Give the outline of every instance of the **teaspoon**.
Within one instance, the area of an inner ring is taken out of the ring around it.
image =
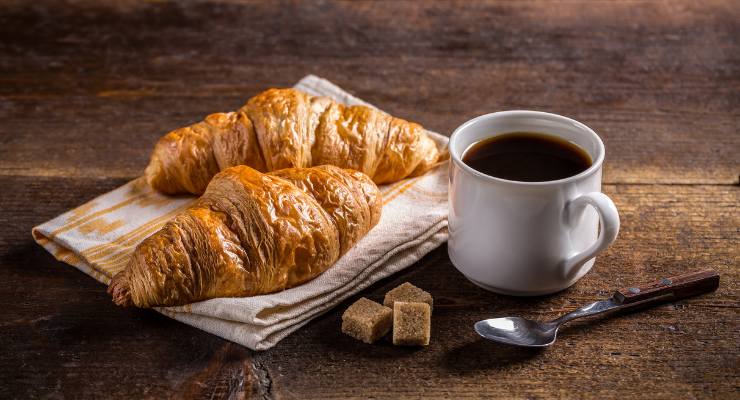
[[[685,274],[669,278],[664,278],[651,284],[639,287],[631,287],[617,291],[610,298],[589,304],[549,322],[539,322],[517,317],[505,317],[482,320],[475,323],[474,328],[479,335],[490,340],[511,345],[529,347],[544,347],[549,346],[555,342],[558,330],[561,325],[575,319],[629,308],[640,305],[656,304],[667,301],[672,301],[712,291],[719,286],[719,276],[713,269]]]

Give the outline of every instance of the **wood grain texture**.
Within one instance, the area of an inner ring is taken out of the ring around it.
[[[700,2],[475,1],[393,2],[121,1],[103,3],[87,0],[32,2],[0,0],[0,280],[0,398],[395,398],[732,398],[740,391],[740,289],[740,162],[740,3],[732,0]],[[407,280],[435,296],[431,346],[424,349],[397,348],[387,343],[365,345],[339,333],[341,314],[354,298],[313,321],[269,351],[256,353],[150,311],[116,309],[101,284],[57,261],[30,240],[30,228],[140,175],[156,138],[169,130],[197,120],[210,112],[232,109],[266,87],[291,85],[308,73],[320,75],[392,113],[446,134],[470,117],[500,109],[529,108],[562,113],[587,123],[604,138],[607,148],[604,191],[615,200],[623,221],[619,239],[576,286],[556,295],[526,299],[493,295],[470,284],[451,266],[444,245],[404,272],[371,286],[361,294],[379,302],[386,291]],[[718,292],[640,312],[573,323],[563,330],[556,346],[542,351],[525,351],[481,341],[470,327],[479,319],[508,314],[549,319],[621,288],[708,266],[721,272]]]
[[[608,151],[606,182],[733,183],[738,181],[737,119],[740,114],[740,47],[737,23],[740,7],[735,1],[696,4],[615,2],[590,5],[577,2],[500,2],[425,3],[395,2],[120,2],[109,5],[91,1],[30,3],[21,1],[0,5],[0,113],[6,138],[0,151],[0,174],[134,177],[140,174],[155,140],[169,130],[197,121],[208,113],[238,108],[251,96],[270,86],[290,86],[307,73],[319,74],[396,115],[417,121],[432,129],[446,134],[470,117],[497,110],[522,108],[546,110],[571,116],[590,125],[605,138]],[[63,137],[46,159],[35,157],[37,148]]]

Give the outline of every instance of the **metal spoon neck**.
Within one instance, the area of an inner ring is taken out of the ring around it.
[[[549,323],[554,324],[558,326],[578,318],[595,315],[618,309],[622,306],[622,303],[614,297],[603,300],[594,302],[568,313],[563,315]]]

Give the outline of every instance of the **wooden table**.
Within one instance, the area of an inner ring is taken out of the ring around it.
[[[740,392],[740,234],[740,3],[736,1],[604,2],[259,2],[209,1],[185,3],[121,1],[107,6],[96,1],[36,2],[3,0],[0,9],[0,362],[0,398],[242,398],[446,397],[451,398],[737,398]],[[432,344],[424,350],[362,344],[340,333],[340,314],[354,298],[315,320],[268,351],[257,353],[146,310],[116,308],[100,283],[56,260],[31,241],[30,228],[140,175],[156,139],[166,131],[198,120],[209,112],[233,109],[264,88],[291,85],[308,73],[321,75],[388,111],[446,134],[472,116],[504,109],[538,109],[568,115],[593,127],[608,147],[603,190],[617,202],[623,223],[618,242],[599,258],[593,271],[569,290],[548,297],[514,298],[494,295],[471,285],[451,266],[444,245],[401,274],[373,285],[362,294],[378,301],[387,290],[406,280],[430,291],[435,297]],[[723,280],[716,293],[636,313],[570,325],[553,348],[531,352],[483,341],[470,329],[474,320],[507,313],[546,319],[608,294],[612,289],[706,266],[720,271]]]

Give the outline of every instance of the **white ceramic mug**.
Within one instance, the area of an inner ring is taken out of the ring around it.
[[[449,255],[456,268],[475,284],[494,292],[512,295],[541,295],[560,291],[572,285],[592,268],[595,256],[616,240],[620,223],[617,210],[610,198],[601,193],[602,166],[605,155],[604,144],[592,129],[574,120],[554,114],[532,111],[505,111],[480,116],[465,123],[455,130],[449,141],[450,162],[449,219]],[[506,180],[490,176],[473,169],[462,161],[464,152],[473,144],[483,139],[511,132],[537,132],[559,137],[578,145],[589,154],[593,162],[588,169],[578,174],[564,179],[542,182],[525,182]]]

